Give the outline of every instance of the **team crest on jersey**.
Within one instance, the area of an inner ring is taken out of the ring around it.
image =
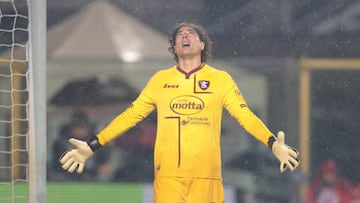
[[[206,80],[199,80],[198,82],[200,89],[204,90],[208,89],[210,85],[210,81]]]

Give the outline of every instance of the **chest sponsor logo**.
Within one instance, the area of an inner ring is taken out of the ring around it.
[[[177,97],[170,101],[170,109],[175,113],[181,115],[192,115],[200,112],[204,109],[205,103],[204,105],[204,101],[197,97],[190,95],[184,95]]]
[[[208,89],[210,85],[210,81],[206,80],[202,80],[198,81],[198,82],[200,89],[204,90]]]

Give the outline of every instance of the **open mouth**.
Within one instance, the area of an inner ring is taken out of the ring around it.
[[[181,45],[184,47],[189,47],[190,45],[190,43],[186,42],[185,42]]]

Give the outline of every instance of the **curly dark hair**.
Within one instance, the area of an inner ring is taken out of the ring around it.
[[[205,44],[204,48],[201,52],[201,61],[202,63],[206,63],[209,58],[211,57],[212,47],[212,42],[209,36],[204,28],[200,26],[193,23],[188,23],[184,22],[176,25],[170,33],[168,37],[169,37],[169,42],[170,46],[168,49],[173,55],[176,62],[178,62],[178,57],[176,53],[175,52],[175,47],[174,49],[175,44],[176,36],[180,28],[185,27],[190,27],[194,29],[197,33],[199,37],[200,41],[204,42]]]

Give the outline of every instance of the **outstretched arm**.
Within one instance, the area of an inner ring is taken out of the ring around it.
[[[78,173],[82,173],[86,162],[93,154],[96,150],[102,147],[115,138],[119,136],[142,120],[147,116],[153,111],[155,107],[151,101],[151,99],[143,94],[141,94],[131,105],[128,109],[118,116],[106,127],[96,136],[93,137],[86,141],[79,140],[72,138],[68,141],[73,145],[74,148],[64,152],[59,161],[63,169],[71,173],[76,170]]]
[[[299,158],[299,152],[294,148],[286,145],[284,132],[278,132],[277,137],[274,136],[263,123],[263,122],[247,109],[248,110],[242,109],[242,115],[246,117],[238,120],[247,132],[248,132],[257,139],[263,143],[263,144],[271,149],[274,155],[280,162],[280,171],[281,173],[285,172],[288,167],[292,172],[298,167],[300,163]]]
[[[300,153],[295,149],[285,144],[285,137],[284,133],[280,131],[276,138],[274,135],[265,125],[248,107],[240,91],[235,83],[229,75],[227,82],[228,86],[224,98],[224,105],[232,117],[234,117],[243,128],[250,134],[265,145],[270,148],[275,156],[280,162],[280,172],[284,172],[288,167],[292,172],[299,166],[300,162],[298,158]]]

